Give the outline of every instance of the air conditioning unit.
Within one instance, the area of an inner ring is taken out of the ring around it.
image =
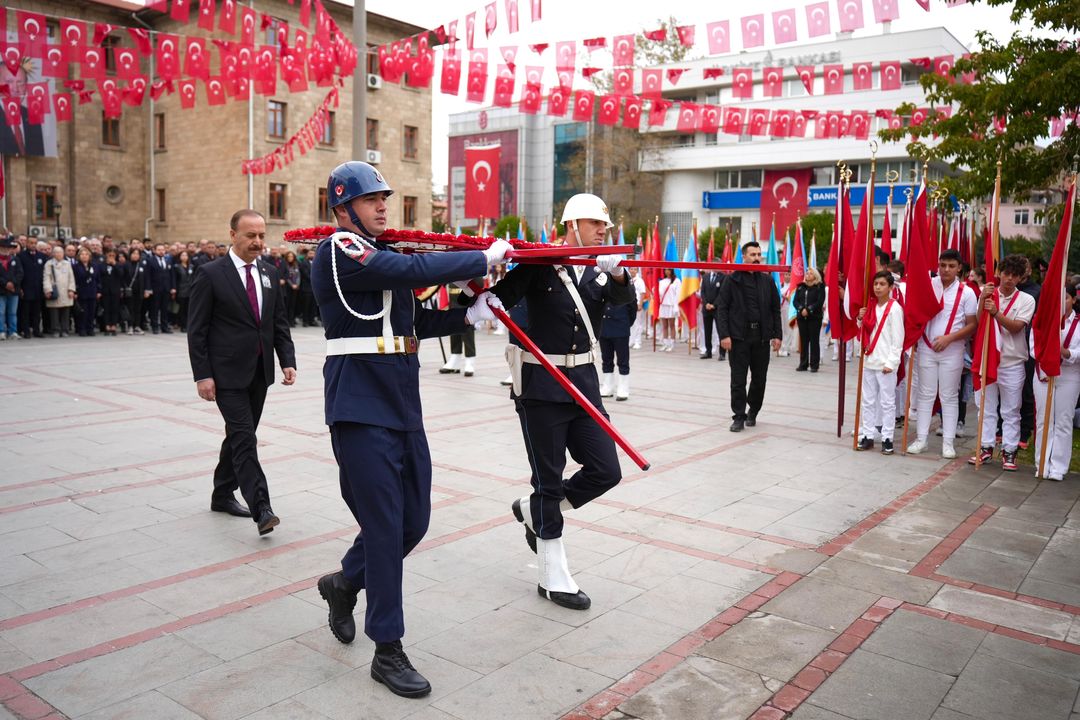
[[[59,235],[58,239],[63,240],[67,240],[73,238],[72,232],[72,228],[68,226],[62,226],[59,230]]]
[[[366,159],[369,164],[379,164],[381,161],[381,152],[377,150],[370,150],[370,149],[366,151]]]
[[[367,74],[367,87],[370,89],[381,89],[383,84],[382,78],[377,75],[373,74]]]

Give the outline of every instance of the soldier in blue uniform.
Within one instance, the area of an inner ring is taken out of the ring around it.
[[[615,397],[617,401],[629,400],[630,378],[630,333],[637,314],[636,301],[628,304],[608,302],[604,306],[599,336],[602,374],[600,392],[602,397]],[[616,382],[614,371],[617,363],[618,377]]]
[[[367,601],[364,631],[376,644],[370,675],[398,695],[417,698],[430,693],[430,683],[412,666],[400,643],[405,630],[402,603],[403,558],[418,544],[426,532],[430,516],[431,461],[423,425],[419,385],[418,338],[447,335],[494,316],[487,304],[491,296],[483,293],[471,307],[441,312],[422,309],[412,289],[485,275],[489,265],[501,262],[510,244],[497,240],[487,250],[403,255],[377,241],[387,226],[387,198],[394,192],[373,166],[352,160],[335,168],[328,180],[328,198],[341,230],[319,244],[312,266],[312,287],[321,311],[327,345],[324,369],[325,415],[338,465],[342,497],[363,529],[342,559],[342,571],[320,578],[317,587],[329,606],[329,626],[336,639],[347,644],[355,638],[354,609],[358,592],[365,589]]]
[[[513,394],[530,463],[533,492],[511,505],[516,519],[525,525],[526,540],[538,557],[538,593],[562,607],[585,610],[592,604],[570,575],[562,540],[563,512],[580,507],[615,486],[622,478],[614,442],[528,352],[512,344],[506,350],[513,379]],[[508,308],[526,297],[530,337],[598,409],[603,409],[595,363],[599,356],[594,328],[599,326],[605,303],[626,304],[635,301],[635,293],[623,268],[619,267],[621,256],[599,255],[595,267],[519,265],[490,290]],[[588,247],[600,245],[612,224],[604,201],[592,194],[578,194],[568,199],[563,215],[567,244]],[[583,467],[568,480],[563,479],[567,451]]]

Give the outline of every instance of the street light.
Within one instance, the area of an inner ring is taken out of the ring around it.
[[[62,208],[62,204],[58,202],[54,202],[54,207],[56,223],[56,237],[58,241],[62,240],[60,232],[60,216]]]

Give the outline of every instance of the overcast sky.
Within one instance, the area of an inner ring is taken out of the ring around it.
[[[767,39],[771,39],[771,12],[796,7],[800,44],[808,42],[803,7],[811,0],[758,0],[750,6],[733,3],[704,3],[699,0],[666,0],[662,3],[595,0],[543,0],[543,19],[535,24],[529,21],[529,0],[519,0],[520,31],[512,36],[506,32],[504,1],[497,0],[499,26],[490,39],[484,38],[483,23],[484,0],[367,0],[366,9],[431,29],[459,19],[459,36],[464,37],[464,16],[470,12],[477,11],[476,45],[495,48],[512,44],[522,46],[516,64],[545,64],[525,45],[606,36],[633,33],[657,27],[660,6],[681,25],[697,24],[699,41],[692,56],[707,55],[703,24],[730,18],[736,42],[740,36],[736,28],[743,9],[766,15]],[[926,13],[914,0],[899,0],[900,18],[891,25],[894,32],[943,26],[969,48],[976,49],[975,33],[985,29],[1003,42],[1018,28],[1010,22],[1011,5],[992,8],[980,3],[947,8],[942,0],[932,0],[931,11]],[[433,83],[433,132],[432,165],[434,182],[440,186],[446,184],[448,114],[479,107],[465,102],[464,97],[447,96],[439,92],[439,71],[442,57],[437,57],[436,74]],[[856,33],[859,37],[880,33],[881,26],[873,22],[872,0],[863,0],[866,27]],[[833,30],[837,22],[836,4],[830,2]],[[542,59],[550,61],[550,50]],[[610,65],[610,54],[603,59]],[[605,66],[598,58],[596,65]]]

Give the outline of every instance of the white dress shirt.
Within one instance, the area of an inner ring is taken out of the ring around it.
[[[256,260],[252,265],[252,276],[254,281],[260,316],[261,319],[263,300],[263,277],[259,271],[259,267]],[[245,288],[246,295],[247,277],[246,263],[234,253],[231,247],[228,254],[234,265],[238,273],[242,287]]]

